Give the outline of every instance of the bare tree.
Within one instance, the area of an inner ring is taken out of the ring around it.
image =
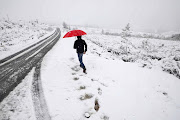
[[[130,24],[129,23],[124,27],[126,28],[122,29],[122,34],[121,32],[122,36],[123,37],[129,37],[131,32],[130,29]]]
[[[129,23],[124,27],[126,28],[122,29],[122,33],[121,34],[122,38],[126,41],[126,46],[125,49],[127,55],[128,53],[128,42],[129,42],[127,38],[128,37],[129,37],[131,32],[130,29],[130,24]]]

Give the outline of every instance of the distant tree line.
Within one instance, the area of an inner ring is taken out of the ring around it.
[[[180,40],[180,33],[176,34],[173,34],[169,36],[165,36],[160,34],[146,33],[133,33],[131,29],[129,22],[125,27],[125,28],[122,29],[122,32],[118,33],[106,32],[103,30],[102,30],[101,34],[106,35],[120,36],[124,38],[127,37],[132,37],[145,38],[158,39],[162,39],[167,40],[165,39],[170,40]]]

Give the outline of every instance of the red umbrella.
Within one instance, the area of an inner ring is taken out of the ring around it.
[[[84,31],[80,30],[71,30],[73,31],[69,31],[69,32],[65,34],[63,38],[70,37],[79,36],[86,35],[86,33]]]

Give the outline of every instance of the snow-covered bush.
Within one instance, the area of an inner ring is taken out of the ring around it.
[[[107,35],[120,36],[122,35],[120,33],[116,33],[106,32],[102,31],[102,34]]]
[[[178,55],[174,57],[175,62],[176,61],[180,61],[180,55]]]
[[[161,62],[163,62],[162,67],[163,71],[165,71],[176,76],[176,77],[180,78],[180,72],[179,63],[178,63],[173,60],[166,58],[168,59],[165,59]]]
[[[165,71],[174,75],[177,77],[179,76],[180,67],[180,49],[180,45],[178,41],[165,40],[155,39],[140,38],[130,37],[123,38],[120,36],[105,35],[99,34],[95,34],[97,35],[88,35],[87,38],[93,43],[99,46],[108,52],[114,55],[120,59],[126,62],[136,62],[140,64],[140,66],[145,67],[150,69],[154,67],[158,67]],[[168,60],[165,59],[169,58],[168,59]]]
[[[131,35],[130,26],[129,22],[125,27],[126,28],[122,29],[122,31],[121,36],[124,37],[130,37]]]
[[[180,40],[180,34],[174,34],[170,37],[174,40]]]
[[[133,55],[124,55],[122,58],[123,61],[126,62],[135,62],[137,60],[137,56]]]
[[[155,45],[150,42],[149,42],[148,38],[147,40],[143,40],[142,43],[141,48],[147,52],[148,53],[153,52],[157,52],[157,50],[155,46]]]

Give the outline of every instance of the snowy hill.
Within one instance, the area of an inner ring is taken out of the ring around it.
[[[28,22],[22,21],[13,21],[2,19],[0,19],[0,55],[0,59],[1,59],[10,55],[16,52],[21,50],[21,49],[25,48],[38,41],[42,39],[49,34],[51,34],[54,28],[49,25],[42,23],[37,22],[39,21],[32,21]]]

